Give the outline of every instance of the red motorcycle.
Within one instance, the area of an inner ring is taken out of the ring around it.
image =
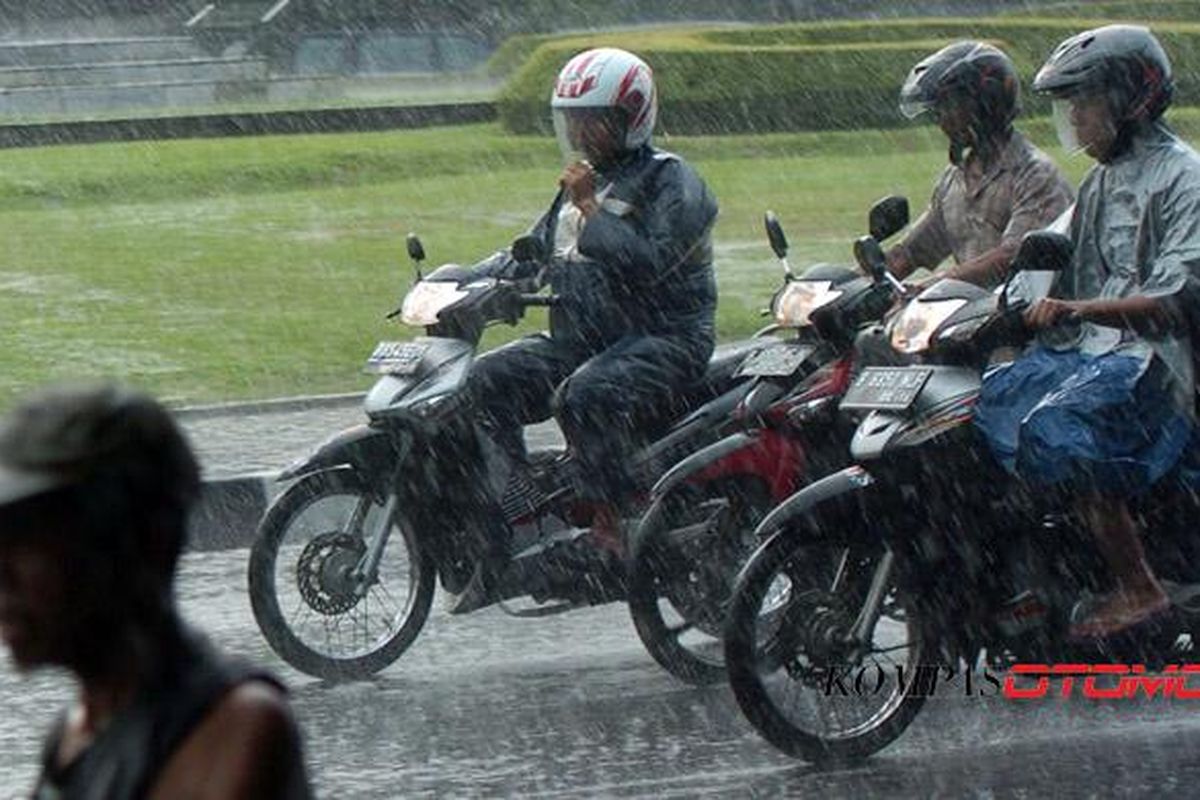
[[[810,474],[823,475],[844,465],[852,427],[836,413],[838,400],[849,387],[854,369],[854,341],[861,326],[880,319],[892,303],[895,287],[851,267],[817,263],[799,276],[792,275],[786,261],[787,241],[776,217],[768,211],[765,224],[773,250],[785,266],[785,284],[772,299],[773,331],[792,330],[792,337],[747,359],[740,373],[759,377],[757,383],[732,412],[739,431],[688,456],[664,474],[653,488],[649,506],[632,538],[627,597],[637,633],[656,661],[680,679],[699,686],[725,680],[721,633],[736,574],[757,544],[752,533],[769,509],[804,486]],[[877,244],[908,224],[907,200],[891,196],[874,204],[869,216],[870,239]]]

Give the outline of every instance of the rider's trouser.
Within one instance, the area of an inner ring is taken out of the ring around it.
[[[583,498],[600,502],[615,502],[630,489],[627,461],[639,430],[670,406],[673,395],[702,376],[706,364],[694,350],[666,337],[628,336],[590,357],[558,344],[546,333],[525,337],[479,357],[470,374],[470,389],[483,423],[495,440],[516,456],[525,455],[521,426],[555,417],[579,465],[578,491]]]

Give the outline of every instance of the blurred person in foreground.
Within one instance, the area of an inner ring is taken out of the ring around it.
[[[20,403],[0,424],[0,635],[20,672],[50,665],[65,668],[79,684],[78,701],[58,718],[44,744],[42,768],[33,796],[39,800],[154,798],[310,798],[298,732],[281,685],[267,674],[224,657],[179,618],[172,586],[190,509],[200,490],[199,467],[184,437],[168,412],[149,396],[110,385],[51,387]]]
[[[1033,90],[1051,95],[1061,143],[1069,151],[1084,151],[1096,162],[1082,182],[1068,232],[1075,247],[1070,264],[1057,278],[1050,297],[1038,301],[1025,314],[1028,324],[1041,331],[1040,342],[1019,358],[986,374],[975,420],[1000,461],[1030,485],[1061,488],[1071,496],[1113,575],[1113,591],[1078,605],[1070,635],[1083,639],[1108,637],[1168,609],[1169,599],[1149,567],[1127,499],[1148,490],[1194,449],[1195,385],[1192,339],[1200,307],[1200,156],[1161,120],[1173,96],[1172,67],[1159,41],[1144,26],[1114,25],[1086,31],[1061,42],[1037,74]]]

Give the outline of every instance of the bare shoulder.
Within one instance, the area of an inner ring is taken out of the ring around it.
[[[285,693],[275,685],[264,680],[250,680],[233,687],[221,700],[206,719],[216,723],[223,720],[231,725],[264,726],[269,729],[277,728],[281,726],[291,728],[294,724],[290,708]]]
[[[165,766],[151,796],[178,798],[302,798],[308,796],[304,784],[299,730],[284,692],[269,682],[254,679],[236,686],[226,693],[183,742]]]

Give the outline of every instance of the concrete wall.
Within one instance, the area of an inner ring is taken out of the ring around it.
[[[188,36],[164,36],[134,37],[124,36],[116,38],[96,39],[63,39],[14,42],[0,40],[0,67],[19,67],[49,65],[80,64],[197,58],[206,56]]]

